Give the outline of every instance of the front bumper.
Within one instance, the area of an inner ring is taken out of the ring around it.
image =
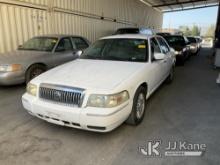
[[[81,129],[98,132],[107,132],[111,131],[123,123],[128,117],[132,108],[132,104],[128,102],[121,105],[116,108],[111,108],[107,109],[99,108],[87,107],[81,108],[62,105],[49,102],[40,99],[32,96],[28,94],[24,94],[22,98],[22,102],[25,109],[32,115],[51,123],[63,126],[66,126]]]
[[[23,83],[25,80],[25,76],[23,72],[24,71],[20,71],[18,72],[0,72],[0,85],[13,85]]]

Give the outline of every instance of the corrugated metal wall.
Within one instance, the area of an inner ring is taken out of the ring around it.
[[[137,0],[0,0],[0,53],[10,51],[17,48],[17,46],[21,44],[28,39],[36,35],[60,33],[61,34],[78,34],[86,37],[91,41],[93,41],[100,37],[111,34],[117,28],[125,26],[142,26],[160,29],[162,24],[162,13],[159,12],[143,4]]]

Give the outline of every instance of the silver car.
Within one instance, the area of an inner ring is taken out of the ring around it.
[[[41,36],[35,37],[31,39],[26,42],[15,51],[8,53],[0,54],[0,85],[13,85],[22,83],[26,82],[27,83],[32,79],[37,76],[49,69],[57,66],[72,60],[76,59],[78,56],[76,52],[81,52],[78,50],[82,51],[91,45],[87,39],[80,36],[64,35],[48,35],[46,36]]]

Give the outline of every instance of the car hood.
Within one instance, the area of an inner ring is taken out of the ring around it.
[[[38,51],[32,51],[20,50],[16,50],[14,51],[2,54],[0,54],[0,64],[16,64],[24,62],[31,58],[31,59],[38,58],[40,57],[38,56],[42,56],[49,53],[50,52]]]
[[[132,62],[108,61],[100,60],[95,60],[79,59],[72,62],[62,65],[47,72],[34,79],[33,83],[38,83],[36,84],[45,83],[52,84],[69,86],[82,88],[86,89],[90,89],[109,90],[113,89],[121,83],[143,68],[146,64],[142,63]]]

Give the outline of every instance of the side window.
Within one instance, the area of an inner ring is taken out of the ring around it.
[[[162,53],[166,54],[170,51],[169,48],[169,47],[166,43],[163,38],[159,37],[157,37],[157,39],[161,47]]]
[[[82,38],[76,37],[72,37],[72,40],[75,45],[77,50],[83,50],[89,47],[89,46],[86,41],[85,42]]]
[[[58,45],[56,49],[57,52],[64,51],[72,51],[73,49],[72,44],[70,38],[64,38],[60,40]]]
[[[153,37],[150,41],[151,49],[151,61],[155,61],[154,56],[155,53],[161,53],[161,51],[158,43],[156,39],[154,38]]]

